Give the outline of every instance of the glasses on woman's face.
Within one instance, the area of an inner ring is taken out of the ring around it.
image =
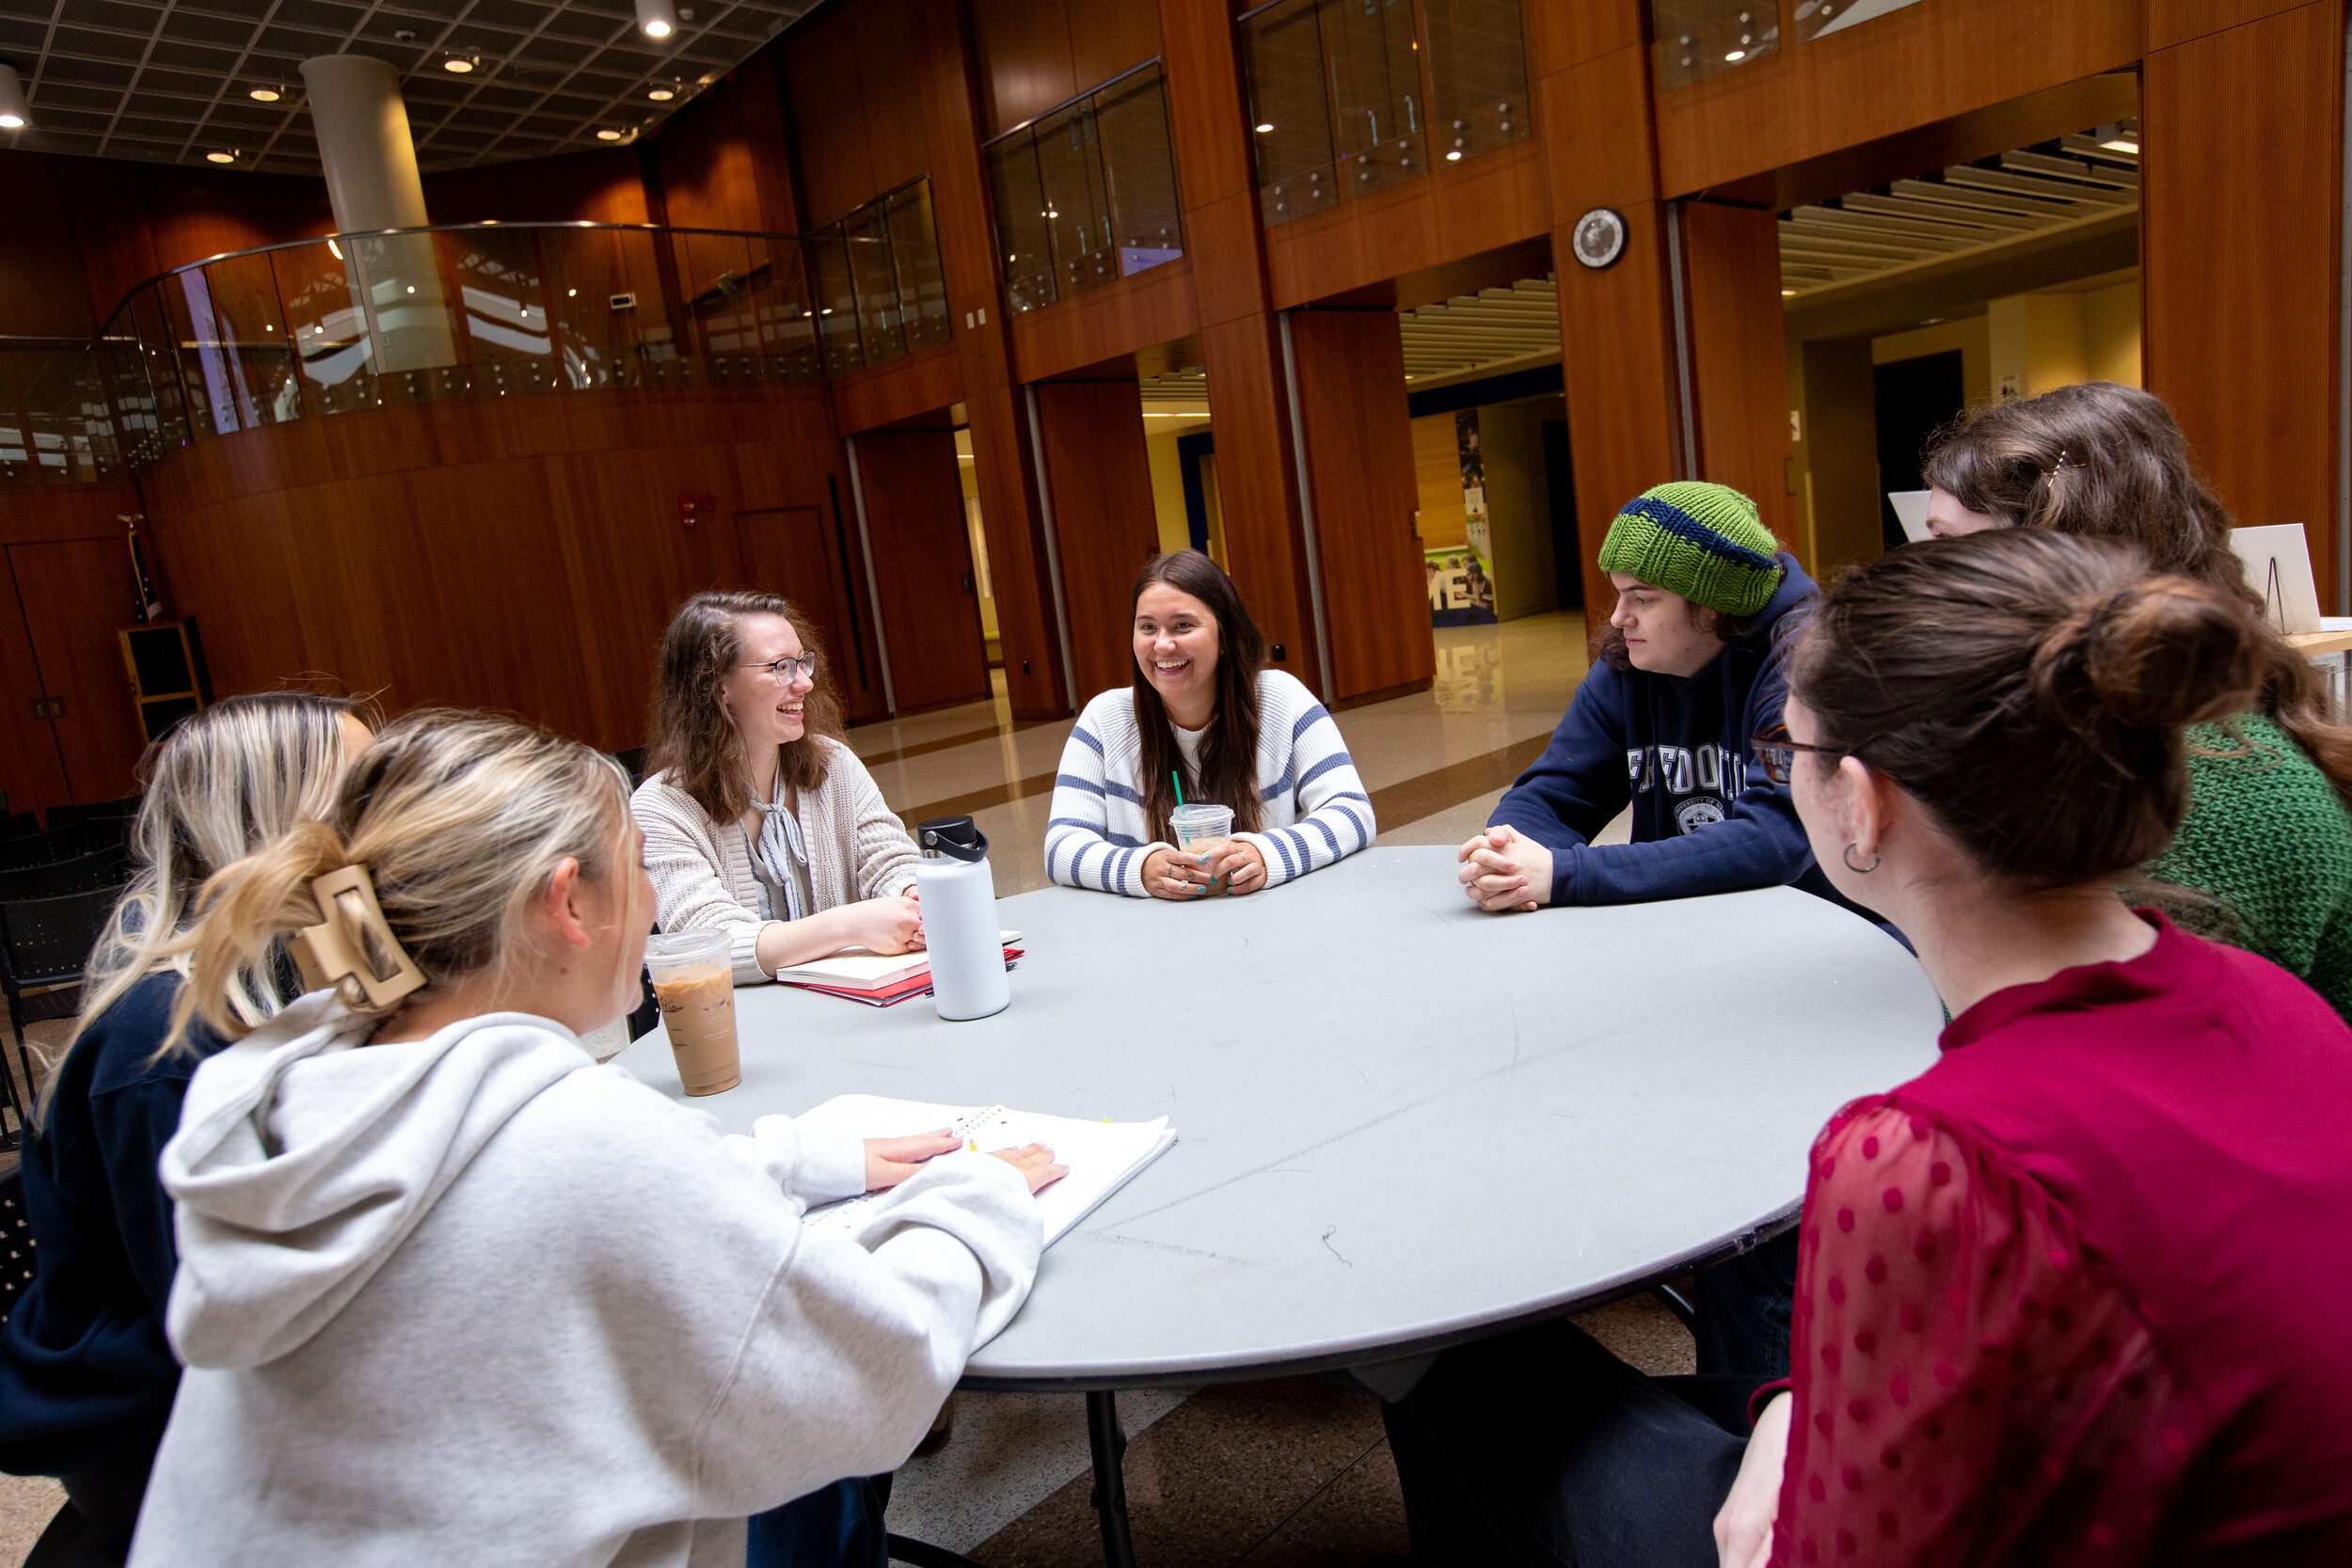
[[[812,650],[796,657],[787,657],[763,663],[747,663],[738,667],[763,670],[779,685],[789,686],[796,680],[804,677],[814,681],[818,661],[817,653]]]
[[[1774,784],[1785,785],[1791,782],[1797,753],[1809,752],[1831,757],[1842,757],[1851,753],[1839,749],[1795,741],[1789,735],[1784,723],[1753,736],[1751,744],[1769,780]]]

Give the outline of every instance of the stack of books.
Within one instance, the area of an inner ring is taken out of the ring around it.
[[[879,955],[854,949],[841,955],[779,970],[775,978],[781,983],[880,1007],[930,993],[932,989],[928,954]],[[1008,970],[1023,956],[1019,931],[1000,931]]]

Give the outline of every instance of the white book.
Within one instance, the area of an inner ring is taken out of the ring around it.
[[[877,955],[861,948],[852,948],[835,956],[777,970],[775,978],[785,982],[801,981],[855,990],[878,990],[928,972],[930,963],[927,954],[920,952],[894,955]],[[1000,932],[1001,942],[1008,947],[1016,944],[1022,933],[1007,930]]]
[[[1045,1245],[1051,1246],[1177,1141],[1165,1117],[1150,1122],[1092,1121],[1010,1111],[1001,1106],[956,1107],[854,1094],[835,1097],[795,1119],[803,1129],[849,1133],[862,1139],[907,1136],[947,1128],[986,1153],[1036,1142],[1047,1146],[1070,1173],[1038,1195]],[[867,1194],[811,1211],[807,1224],[846,1230],[855,1227],[862,1209],[879,1195]]]

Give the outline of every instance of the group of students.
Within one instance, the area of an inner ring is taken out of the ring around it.
[[[1387,1417],[1418,1564],[2352,1561],[2352,1366],[2334,1329],[2351,1291],[2352,743],[2307,663],[2267,628],[2162,403],[2104,384],[1986,409],[1930,454],[1934,531],[1821,594],[1732,490],[1665,483],[1627,504],[1600,553],[1618,597],[1602,651],[1544,752],[1455,858],[1463,894],[1495,913],[1794,885],[1859,911],[1913,950],[1952,1015],[1931,1069],[1841,1110],[1815,1142],[1798,1228],[1703,1277],[1699,1376],[1647,1379],[1563,1323],[1449,1350]],[[848,746],[810,628],[782,598],[696,594],[663,638],[644,784],[580,745],[496,717],[421,711],[380,729],[364,706],[295,692],[234,698],[188,719],[148,759],[133,884],[92,958],[74,1037],[42,1093],[23,1168],[39,1272],[0,1334],[0,1469],[61,1476],[69,1498],[33,1562],[882,1563],[881,1487],[1035,1279],[1051,1150],[821,1138],[777,1116],[730,1137],[582,1046],[636,1005],[647,927],[728,930],[739,983],[847,947],[901,953],[924,943],[914,844]],[[1230,578],[1196,551],[1154,558],[1136,585],[1133,683],[1087,704],[1061,756],[1044,856],[1057,884],[1181,902],[1268,890],[1369,846],[1374,808],[1329,712],[1277,669]],[[1169,831],[1176,796],[1233,810],[1226,845],[1195,854]],[[808,1205],[886,1187],[852,1236],[804,1227]],[[1593,842],[1629,806],[1630,843]]]

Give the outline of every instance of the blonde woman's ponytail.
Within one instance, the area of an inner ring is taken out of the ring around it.
[[[349,864],[340,832],[326,822],[302,822],[261,849],[221,869],[205,883],[199,901],[197,924],[179,944],[187,955],[189,980],[175,1002],[169,1046],[180,1044],[197,1016],[226,1037],[236,1038],[254,1026],[234,1004],[238,976],[263,963],[284,940],[323,918],[310,889],[311,881]]]

